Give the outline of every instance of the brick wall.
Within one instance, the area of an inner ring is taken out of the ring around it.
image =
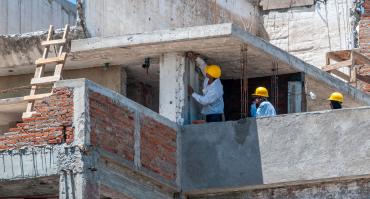
[[[366,55],[370,58],[370,1],[366,0],[364,4],[363,4],[365,11],[363,15],[362,14],[360,22],[359,39],[359,44],[361,53]],[[362,67],[359,71],[360,74],[365,75],[370,75],[370,67]],[[364,85],[361,85],[363,90],[366,92],[370,93],[370,85],[366,84],[362,84]]]
[[[38,145],[58,144],[65,143],[69,144],[73,142],[74,134],[72,125],[73,111],[73,90],[68,88],[58,88],[53,90],[53,95],[35,103],[35,109],[36,113],[32,115],[32,117],[24,119],[22,122],[17,124],[15,128],[11,128],[8,132],[0,136],[0,150],[16,149],[21,147],[35,145],[40,146]]]
[[[150,118],[145,116],[140,116],[141,132],[140,130],[141,138],[141,156],[142,166],[155,172],[169,180],[174,180],[176,177],[176,146],[177,142],[176,138],[177,136],[175,130]]]
[[[167,180],[175,182],[176,177],[176,153],[177,149],[176,130],[142,112],[139,113],[141,121],[135,122],[135,116],[137,111],[135,107],[131,107],[117,103],[117,99],[114,100],[95,92],[90,91],[89,94],[91,133],[91,140],[92,144],[102,149],[117,155],[129,161],[134,162],[135,153],[140,153],[141,164],[145,169],[155,173]],[[140,150],[136,152],[134,148],[135,142],[135,128],[140,129]]]
[[[127,109],[128,108],[121,107],[116,104],[110,99],[98,93],[91,92],[89,96],[90,102],[90,112],[91,134],[91,140],[92,144],[110,152],[120,155],[121,157],[131,161],[133,161],[134,157],[134,131],[135,125],[134,116],[134,112]]]
[[[365,9],[365,11],[361,17],[360,23],[359,38],[359,43],[361,50],[362,53],[368,55],[369,57],[370,53],[370,1],[365,1],[365,3],[363,5]]]

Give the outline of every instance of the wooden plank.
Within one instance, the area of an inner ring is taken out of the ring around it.
[[[348,82],[349,80],[350,82],[350,77],[344,73],[340,71],[336,70],[333,70],[329,72],[331,72],[331,73],[343,79]]]
[[[327,52],[325,58],[326,56],[326,65],[330,65],[330,54],[331,53]]]
[[[339,62],[351,59],[351,51],[349,50],[342,50],[340,51],[335,51],[329,52],[327,53],[327,57],[328,57],[333,60]]]
[[[28,118],[32,117],[33,114],[37,112],[34,111],[32,112],[25,112],[22,114],[22,118]]]
[[[357,74],[357,79],[364,82],[368,84],[370,84],[370,76],[368,75],[363,75]]]
[[[35,72],[34,78],[40,78],[43,74],[44,70],[44,66],[37,66]],[[47,39],[47,41],[51,40],[52,36],[54,32],[54,29],[52,25],[50,25],[49,28]],[[48,56],[49,48],[51,46],[46,46],[44,49],[43,53],[43,57],[45,60]],[[33,108],[34,102],[29,102],[27,105],[26,113],[27,112],[31,112]],[[31,87],[30,96],[34,95],[36,92],[37,86],[35,85]]]
[[[32,78],[31,81],[31,85],[35,85],[48,84],[53,83],[60,80],[60,76],[49,76],[45,77],[37,78]]]
[[[62,73],[64,66],[64,61],[63,63],[56,65],[54,73],[54,76],[59,76],[60,78],[62,77]],[[65,39],[67,39],[69,31],[69,26],[68,23],[65,27],[63,37]],[[64,46],[60,46],[59,52],[59,56],[61,56],[62,55]]]
[[[352,64],[352,60],[348,60],[346,61],[338,62],[334,64],[327,65],[322,67],[322,70],[326,71],[326,72],[338,69],[344,67],[350,67]]]
[[[27,101],[31,101],[41,99],[48,97],[52,95],[52,93],[45,93],[43,94],[32,95],[28,96],[24,96],[24,100]]]
[[[56,45],[65,44],[67,40],[63,38],[63,39],[52,40],[48,41],[42,41],[41,44],[43,46]]]
[[[35,64],[38,65],[43,65],[55,63],[61,63],[65,61],[66,57],[66,53],[62,53],[62,55],[58,57],[46,58],[41,58],[36,60]]]
[[[370,59],[368,58],[364,55],[358,52],[354,51],[352,52],[353,54],[352,53],[353,57],[354,61],[355,59],[355,64],[358,65],[362,65],[362,64],[366,65],[370,65]]]

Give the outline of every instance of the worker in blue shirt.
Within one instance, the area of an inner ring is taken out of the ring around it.
[[[188,86],[188,92],[198,103],[202,105],[202,109],[201,113],[206,116],[206,122],[220,122],[223,120],[224,106],[223,96],[224,92],[223,90],[223,86],[219,78],[221,77],[221,68],[216,65],[207,65],[206,62],[197,55],[191,52],[190,51],[187,55],[189,58],[195,60],[198,67],[200,68],[204,78],[202,94],[195,93],[192,87]]]
[[[275,116],[276,114],[275,108],[273,106],[267,99],[269,97],[268,92],[268,90],[264,87],[257,87],[254,94],[251,95],[255,97],[255,101],[257,108],[256,113],[256,117],[262,117],[271,116]]]

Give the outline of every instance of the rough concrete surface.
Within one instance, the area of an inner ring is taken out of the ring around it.
[[[201,1],[193,0],[177,0],[155,1],[106,0],[90,0],[84,2],[83,6],[87,28],[90,33],[93,37],[100,36],[113,36],[137,33],[148,32],[155,30],[184,27],[214,24],[231,22],[236,24],[253,33],[262,37],[266,36],[263,25],[263,20],[255,0],[235,0],[231,1],[217,0],[205,0]]]
[[[251,184],[265,184],[305,180],[311,180],[345,176],[354,176],[370,173],[368,168],[369,160],[368,156],[370,146],[367,139],[368,135],[370,108],[349,109],[284,115],[257,119],[248,119],[243,122],[232,122],[185,126],[182,135],[182,148],[183,190],[187,191],[201,188],[220,187],[232,187]]]
[[[0,3],[0,35],[9,34],[19,34],[36,31],[42,30],[47,28],[50,24],[55,26],[57,28],[61,28],[65,26],[65,24],[75,25],[76,19],[76,6],[66,0],[39,0],[35,1],[29,0],[2,0]]]
[[[213,123],[202,125],[188,125],[183,128],[182,137],[182,187],[184,191],[211,187],[215,188],[247,185],[250,184],[261,184],[263,183],[258,136],[256,126],[256,120],[245,120],[247,121],[219,123]]]
[[[347,179],[343,179],[339,178],[326,180],[318,182],[312,182],[308,181],[296,183],[277,184],[258,186],[249,186],[237,188],[203,190],[187,193],[189,199],[266,199],[326,199],[330,198],[341,199],[365,199],[369,198],[370,190],[370,180],[369,176],[363,176]]]
[[[270,118],[262,118],[257,121],[259,138],[264,184],[279,182],[317,179],[344,176],[350,176],[366,174],[370,173],[369,167],[370,159],[367,157],[370,152],[369,134],[370,124],[369,120],[370,108],[349,109],[286,115]]]
[[[47,25],[38,31],[29,33],[20,34],[4,35],[0,35],[0,76],[23,74],[33,73],[35,60],[42,57],[43,49],[40,42],[46,40],[47,32],[49,25]],[[68,39],[72,39],[85,38],[82,31],[80,27],[71,26],[69,34]],[[54,39],[61,39],[64,29],[55,29]],[[52,48],[50,54],[49,52],[49,57],[55,56],[56,49]],[[46,67],[49,71],[53,68],[49,67]]]
[[[324,2],[320,1],[316,1],[314,5],[290,8],[281,10],[271,10],[263,14],[264,20],[264,25],[268,34],[271,43],[286,51],[319,68],[325,65],[325,53],[330,51],[350,49],[354,47],[350,12],[352,7],[352,0],[328,0]],[[275,2],[271,0],[266,2],[273,3]]]

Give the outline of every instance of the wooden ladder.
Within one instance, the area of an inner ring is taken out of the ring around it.
[[[358,80],[370,85],[370,75],[359,74],[359,69],[364,66],[370,66],[370,59],[364,55],[360,53],[356,48],[351,50],[345,50],[329,52],[326,55],[326,65],[322,67],[322,70],[335,75],[341,78],[347,82],[355,87],[359,86],[358,85]],[[344,72],[337,70],[341,68],[349,68],[349,74],[345,74]],[[335,62],[337,63],[331,64],[331,60],[337,61]]]
[[[41,45],[44,47],[43,56],[35,61],[36,68],[35,71],[34,78],[31,79],[31,83],[32,87],[31,88],[30,95],[24,97],[24,101],[28,101],[26,112],[23,113],[22,118],[27,118],[31,117],[34,112],[33,110],[35,101],[49,96],[53,93],[53,92],[40,94],[35,94],[40,85],[51,84],[55,83],[57,81],[61,80],[62,76],[62,72],[67,56],[67,54],[65,46],[67,42],[67,39],[69,31],[69,27],[68,23],[65,27],[62,39],[52,40],[54,33],[54,29],[52,25],[50,25],[46,41],[41,42]],[[45,66],[48,64],[55,64],[54,75],[50,76],[43,76],[44,74]],[[55,45],[59,46],[59,51],[56,57],[48,58],[49,51],[51,45]]]

